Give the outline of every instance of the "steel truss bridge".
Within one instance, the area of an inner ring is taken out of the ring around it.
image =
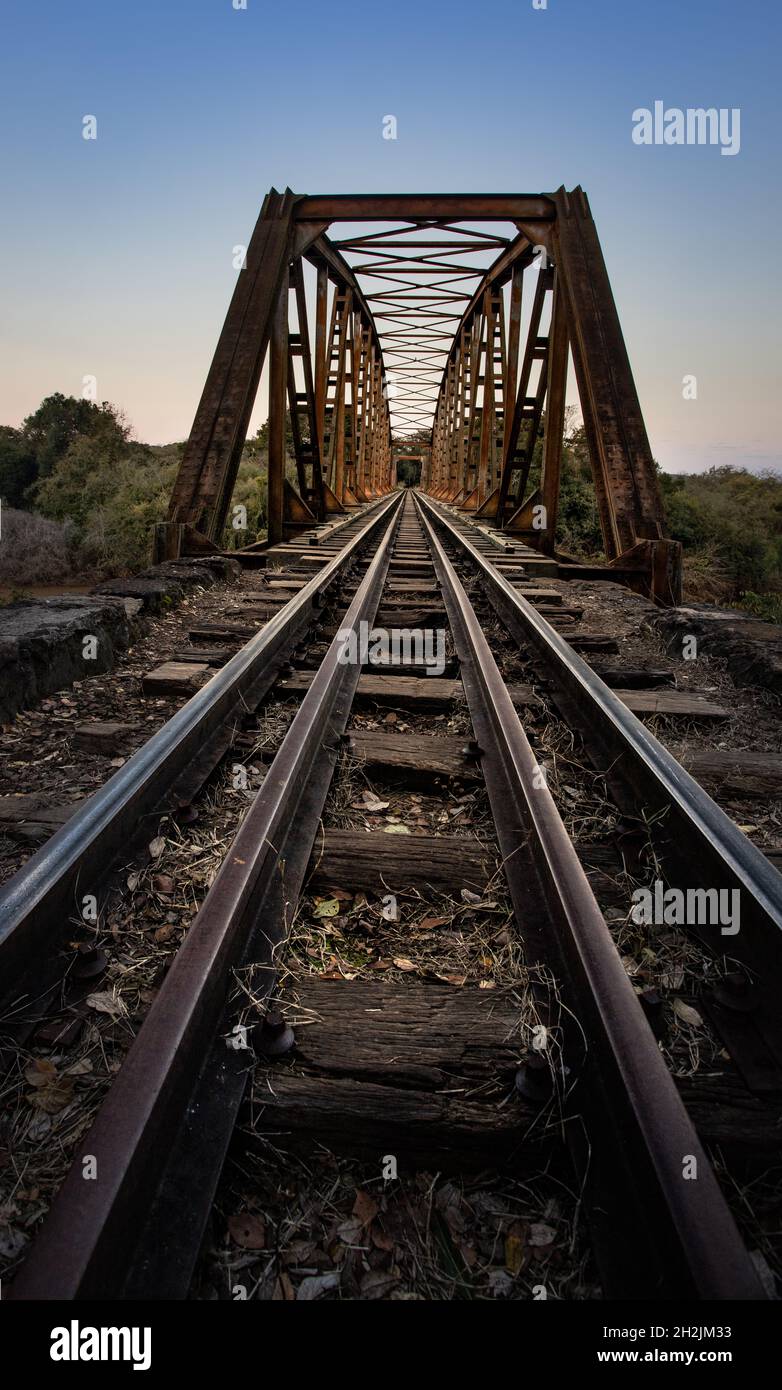
[[[157,559],[218,549],[264,365],[268,353],[268,544],[383,495],[395,486],[395,456],[422,453],[421,490],[519,536],[546,554],[557,557],[556,537],[568,369],[572,356],[608,568],[662,603],[680,600],[681,546],[668,539],[655,467],[601,248],[586,195],[579,187],[550,194],[324,195],[269,192],[252,235],[173,489],[168,522],[156,530]],[[542,464],[538,486],[530,486],[533,453],[543,428]],[[296,473],[285,466],[292,450]]]

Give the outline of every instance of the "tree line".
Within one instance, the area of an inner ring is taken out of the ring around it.
[[[169,496],[184,444],[148,445],[135,441],[122,411],[108,402],[98,403],[57,393],[46,398],[18,429],[0,425],[0,494],[8,523],[0,550],[0,581],[5,584],[54,582],[64,573],[124,573],[147,565],[153,524],[166,516]],[[782,479],[775,473],[755,474],[744,468],[718,466],[698,474],[659,474],[670,534],[685,545],[685,588],[689,599],[741,604],[761,616],[782,620]],[[590,561],[603,559],[601,533],[585,433],[571,409],[568,414],[563,455],[557,542],[562,551]],[[245,446],[232,502],[246,506],[249,532],[238,534],[228,527],[223,542],[230,547],[264,535],[266,520],[267,425],[263,425]],[[529,490],[540,481],[543,424],[533,452]],[[404,442],[406,452],[417,442],[411,437]],[[402,469],[413,481],[417,468]]]

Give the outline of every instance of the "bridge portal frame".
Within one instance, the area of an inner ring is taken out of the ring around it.
[[[431,451],[421,486],[432,495],[484,517],[555,556],[568,363],[572,352],[607,562],[660,602],[681,600],[681,547],[668,538],[656,470],[598,235],[583,189],[546,194],[395,194],[299,195],[269,191],[252,234],[173,488],[167,523],[156,529],[158,558],[217,550],[226,518],[265,358],[269,352],[268,544],[387,492],[393,485],[391,424],[382,349],[372,310],[350,266],[325,233],[334,222],[404,222],[425,227],[510,221],[518,235],[499,253],[464,310],[445,364],[434,413]],[[313,264],[317,277],[314,342],[308,327],[302,261]],[[535,266],[538,274],[525,341],[520,340],[524,274]],[[543,463],[539,489],[527,495],[532,454],[543,425]],[[290,416],[297,486],[286,477],[286,409]],[[504,289],[511,282],[506,325]],[[536,362],[540,364],[534,391],[530,386]],[[292,302],[298,324],[288,326]],[[335,288],[328,315],[329,281]]]

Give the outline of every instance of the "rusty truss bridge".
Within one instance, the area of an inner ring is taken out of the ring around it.
[[[551,557],[560,558],[556,541],[567,379],[571,354],[585,429],[607,564],[601,571],[665,603],[681,598],[681,546],[668,539],[655,468],[608,275],[586,196],[581,188],[545,195],[508,194],[302,195],[272,191],[265,198],[228,311],[171,497],[169,520],[155,533],[158,559],[218,550],[268,350],[268,544],[385,494],[395,485],[398,456],[420,456],[422,491],[487,520]],[[542,428],[543,446],[539,485],[531,486],[532,456]]]

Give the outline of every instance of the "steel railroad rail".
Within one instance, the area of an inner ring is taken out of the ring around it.
[[[391,497],[341,527],[341,550],[250,641],[157,731],[28,861],[0,891],[0,975],[3,995],[51,944],[74,908],[79,890],[96,892],[119,853],[131,846],[144,822],[190,799],[229,748],[234,728],[242,714],[260,703],[323,606],[329,592],[399,504],[399,497]]]
[[[344,662],[342,633],[375,622],[399,526],[410,536],[412,500],[400,510],[396,500],[377,515],[377,547],[354,597],[133,1045],[80,1149],[13,1289],[13,1298],[88,1298],[185,1297],[234,1125],[247,1087],[253,1057],[227,1050],[222,1037],[232,1020],[228,1000],[233,971],[251,961],[262,972],[257,1004],[272,997],[293,910],[300,893],[362,667]],[[543,962],[557,974],[569,1023],[551,1016],[551,1082],[562,1104],[562,1124],[584,1184],[584,1197],[608,1296],[761,1299],[764,1292],[696,1133],[667,1070],[548,789],[535,778],[536,761],[473,607],[439,537],[451,535],[443,513],[419,500],[420,522],[450,623],[516,921],[529,963]],[[96,1159],[100,1182],[85,1183],[82,1159]],[[685,1181],[683,1164],[695,1160],[698,1182]]]
[[[619,808],[651,835],[672,887],[708,886],[739,891],[741,908],[740,932],[717,943],[706,935],[703,942],[715,955],[727,947],[732,958],[742,963],[752,980],[751,1009],[734,1010],[715,1001],[709,1006],[730,1049],[752,1089],[778,1092],[782,1086],[782,1018],[777,997],[782,973],[782,876],[697,782],[571,646],[493,564],[491,554],[477,546],[475,529],[448,509],[419,494],[419,506],[458,561],[479,577],[486,598],[522,650],[531,652],[550,683],[552,702],[570,726],[581,734],[585,750],[597,771],[601,771]]]
[[[423,507],[421,513],[452,628],[516,918],[526,946],[567,976],[566,1000],[575,1011],[585,1040],[568,1038],[563,1055],[574,1072],[576,1055],[582,1052],[582,1081],[565,1114],[584,1113],[594,1159],[586,1194],[597,1244],[610,1285],[638,1289],[640,1264],[645,1265],[648,1296],[675,1288],[681,1296],[714,1298],[759,1297],[758,1280],[609,933],[576,852],[559,815],[468,596]],[[634,1236],[642,1232],[644,1252],[640,1262],[615,1214],[632,1212]],[[704,1179],[695,1194],[682,1176],[684,1157],[693,1154]],[[579,1145],[578,1127],[567,1126],[568,1137]]]

